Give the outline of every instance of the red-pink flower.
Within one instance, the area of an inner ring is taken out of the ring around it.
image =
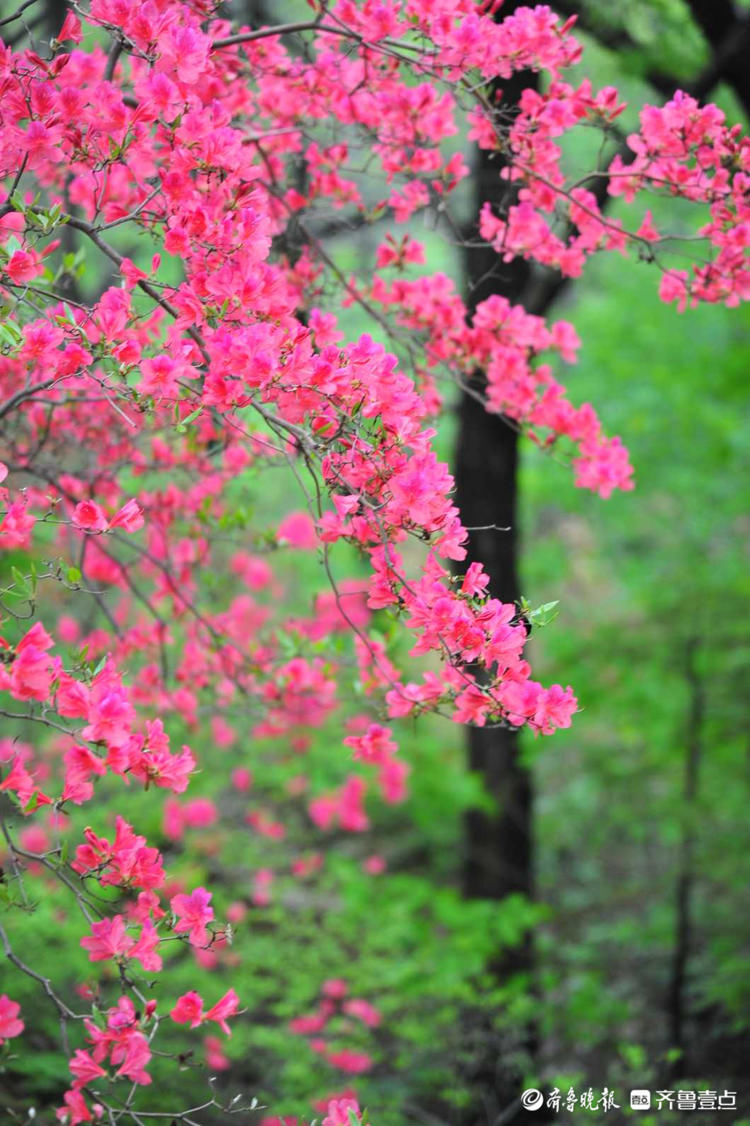
[[[253,779],[251,771],[243,767],[238,767],[232,771],[231,778],[232,784],[237,791],[245,792],[251,788]]]
[[[82,32],[81,23],[77,16],[71,11],[67,11],[61,28],[57,36],[58,41],[62,43],[68,40],[76,43],[80,43],[82,36]]]
[[[187,788],[189,777],[195,767],[195,759],[189,747],[185,744],[178,753],[171,753],[169,746],[169,739],[160,720],[147,723],[147,744],[140,750],[137,744],[133,747],[129,762],[130,773],[148,785],[153,784],[159,787],[169,789],[176,793],[182,793]]]
[[[64,757],[65,767],[65,781],[62,800],[72,800],[76,805],[88,800],[93,796],[93,786],[90,780],[93,776],[100,776],[106,774],[106,765],[89,748],[79,745],[75,745],[66,752]]]
[[[24,812],[32,812],[37,805],[51,805],[51,799],[39,789],[34,780],[34,776],[25,769],[21,755],[16,755],[13,760],[9,771],[0,785],[0,791],[15,793]]]
[[[107,517],[102,508],[92,500],[85,500],[76,505],[73,514],[73,522],[76,527],[84,531],[92,533],[105,531],[108,525]]]
[[[340,999],[347,995],[348,989],[348,983],[343,979],[337,979],[329,979],[324,982],[321,987],[321,992],[323,996],[335,999]]]
[[[207,926],[214,918],[214,912],[210,904],[212,894],[200,886],[189,895],[179,894],[173,897],[170,902],[171,908],[178,920],[174,928],[176,933],[187,933],[191,944],[198,947],[205,947],[209,941]]]
[[[230,1062],[224,1052],[222,1043],[216,1036],[206,1036],[203,1042],[206,1062],[209,1068],[213,1070],[227,1070],[230,1066]]]
[[[301,511],[288,514],[280,523],[277,532],[279,540],[284,541],[294,548],[306,550],[314,550],[318,545],[318,540],[313,519],[309,514]]]
[[[381,1014],[368,1001],[361,999],[352,999],[345,1002],[343,1006],[343,1011],[348,1014],[356,1017],[370,1027],[377,1027],[381,1021]]]
[[[358,1103],[355,1099],[346,1098],[329,1102],[326,1116],[323,1120],[322,1126],[353,1126],[353,1123],[361,1123],[361,1113]]]
[[[1,994],[0,999],[0,1044],[9,1039],[19,1036],[25,1027],[23,1021],[19,1019],[20,1005],[9,998],[6,994]]]
[[[87,1085],[95,1079],[102,1077],[107,1073],[98,1063],[96,1063],[88,1052],[78,1049],[69,1063],[70,1070],[74,1077],[73,1088],[79,1088]]]
[[[370,1070],[373,1064],[372,1058],[368,1054],[347,1049],[344,1049],[339,1051],[328,1053],[328,1059],[331,1064],[343,1071],[353,1074],[363,1073]]]
[[[121,528],[130,533],[137,531],[144,525],[144,520],[142,512],[137,502],[131,498],[126,504],[119,509],[108,525],[110,529]]]
[[[111,748],[120,748],[130,741],[131,733],[131,726],[135,718],[135,713],[119,675],[118,675],[109,661],[92,683],[88,700],[88,723],[82,732],[83,737],[93,742],[104,742]]]
[[[349,736],[344,739],[344,744],[354,749],[353,758],[370,763],[382,764],[398,750],[398,745],[392,738],[391,728],[377,724],[370,724],[364,735],[356,736]]]
[[[129,953],[130,958],[139,961],[146,972],[159,972],[162,968],[162,957],[157,953],[160,940],[156,930],[151,920],[147,920],[143,923],[141,934]]]
[[[288,1025],[290,1031],[297,1035],[310,1035],[320,1032],[326,1025],[330,1014],[323,1012],[316,1013],[291,1019]]]
[[[179,997],[170,1013],[171,1019],[177,1023],[189,1023],[191,1028],[199,1027],[204,1018],[202,997],[195,991],[191,991]]]
[[[138,1030],[132,1029],[126,1029],[112,1048],[110,1059],[113,1065],[117,1067],[116,1075],[127,1078],[140,1085],[149,1085],[152,1077],[144,1070],[151,1058],[151,1052],[146,1036]]]
[[[204,1012],[203,1007],[203,999],[195,990],[181,996],[169,1014],[176,1023],[188,1023],[192,1029],[209,1020],[215,1021],[227,1036],[231,1036],[231,1031],[227,1023],[228,1019],[236,1014],[239,1004],[239,999],[235,991],[230,989],[224,996],[209,1009]]]
[[[7,262],[5,269],[14,283],[20,285],[30,281],[42,271],[43,265],[39,255],[32,250],[28,252],[20,249],[14,251]]]
[[[56,1118],[66,1126],[77,1126],[81,1123],[95,1121],[83,1096],[79,1090],[71,1089],[64,1094],[64,1105],[56,1110]],[[97,1120],[101,1118],[104,1110],[96,1103],[94,1111]]]
[[[10,503],[0,525],[0,548],[6,549],[20,548],[25,549],[29,547],[31,534],[36,522],[36,517],[28,511],[27,504],[23,499]]]
[[[164,872],[161,855],[157,849],[146,845],[146,839],[134,833],[132,827],[122,818],[117,816],[114,842],[110,843],[107,839],[98,837],[89,827],[84,832],[87,843],[78,847],[72,867],[82,875],[97,872],[102,885],[116,885],[150,890],[161,886],[164,881]]]
[[[54,645],[52,639],[40,622],[36,622],[16,646],[16,655],[10,669],[10,691],[13,696],[22,700],[32,699],[46,700],[50,693],[52,682],[52,662],[46,651]]]
[[[226,1035],[230,1036],[231,1032],[227,1022],[228,1019],[236,1014],[239,1006],[239,998],[234,990],[230,989],[227,993],[206,1012],[205,1019],[215,1021]]]
[[[110,959],[117,959],[128,956],[135,943],[133,936],[127,933],[123,915],[117,915],[110,919],[106,918],[91,924],[91,934],[83,937],[80,941],[80,945],[89,952],[90,961],[98,961]]]

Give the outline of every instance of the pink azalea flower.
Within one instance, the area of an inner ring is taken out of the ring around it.
[[[229,1069],[230,1063],[224,1052],[222,1043],[216,1036],[206,1036],[203,1041],[206,1061],[208,1067],[215,1071]]]
[[[144,520],[142,512],[137,502],[131,498],[118,511],[109,523],[109,529],[122,528],[128,533],[132,533],[140,529],[144,524]]]
[[[287,543],[294,548],[305,550],[315,550],[318,545],[318,540],[313,519],[307,512],[294,512],[287,515],[280,523],[277,532],[278,539]]]
[[[370,1070],[373,1064],[372,1058],[368,1054],[347,1049],[344,1049],[337,1052],[332,1052],[328,1054],[328,1060],[334,1066],[346,1072],[353,1074],[363,1073]]]
[[[204,1019],[202,997],[195,991],[190,991],[179,998],[170,1013],[170,1017],[177,1023],[189,1023],[191,1028],[198,1027]]]
[[[352,1122],[361,1123],[361,1113],[357,1100],[345,1098],[340,1100],[333,1100],[328,1104],[326,1116],[323,1120],[322,1126],[352,1126]]]
[[[227,993],[206,1012],[205,1019],[217,1022],[225,1035],[230,1036],[231,1032],[227,1022],[228,1019],[236,1014],[239,1006],[239,998],[234,990],[230,989]]]
[[[181,996],[169,1014],[176,1023],[188,1023],[192,1029],[209,1020],[215,1021],[227,1036],[231,1036],[231,1031],[227,1023],[228,1019],[236,1014],[239,1004],[239,999],[234,990],[229,990],[224,996],[204,1013],[203,1006],[203,999],[197,992],[191,991]]]
[[[381,1014],[367,1001],[360,999],[352,999],[345,1002],[343,1006],[343,1011],[348,1014],[357,1018],[370,1027],[377,1027],[381,1021]]]
[[[19,1036],[24,1030],[24,1023],[19,1017],[20,1005],[9,998],[6,994],[1,994],[0,999],[0,1044],[9,1039]]]
[[[105,1075],[105,1071],[92,1057],[87,1051],[77,1049],[69,1063],[70,1070],[74,1077],[73,1088],[80,1088]]]
[[[107,517],[102,508],[92,500],[85,500],[76,505],[72,517],[74,525],[81,530],[93,533],[106,531],[108,525]]]
[[[117,915],[112,918],[105,918],[91,924],[91,934],[83,937],[80,941],[80,945],[89,952],[90,961],[100,961],[110,959],[116,959],[128,956],[135,943],[134,937],[126,932],[124,915]]]
[[[191,944],[198,947],[208,946],[209,934],[206,927],[214,918],[214,912],[210,904],[212,896],[206,889],[199,887],[189,895],[179,894],[173,897],[170,902],[171,907],[178,920],[174,928],[176,933],[187,933]]]

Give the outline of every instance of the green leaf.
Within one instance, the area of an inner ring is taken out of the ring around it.
[[[29,801],[24,807],[23,810],[26,814],[34,812],[38,808],[39,800],[38,791],[35,791]]]
[[[178,433],[186,433],[188,425],[197,419],[203,411],[203,406],[201,405],[179,422],[175,428]]]
[[[14,584],[24,596],[31,597],[33,592],[26,576],[21,573],[15,566],[11,566],[11,572]]]
[[[22,334],[17,324],[11,320],[0,324],[0,335],[4,341],[14,347],[22,341]]]
[[[558,615],[559,600],[555,600],[544,604],[533,610],[526,611],[526,615],[533,626],[542,627],[551,623]]]

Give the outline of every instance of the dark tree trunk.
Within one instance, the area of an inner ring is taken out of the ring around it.
[[[70,6],[68,0],[45,0],[44,11],[44,25],[43,38],[48,39],[56,36],[60,30]]]
[[[486,788],[498,804],[493,812],[476,809],[467,812],[464,893],[471,898],[500,899],[513,892],[533,894],[531,830],[532,790],[529,772],[519,761],[518,732],[509,729],[469,728],[468,735],[470,769],[481,774]],[[458,502],[466,525],[483,529],[470,532],[469,561],[480,560],[490,576],[490,593],[508,603],[519,599],[517,568],[518,539],[517,520],[517,487],[518,435],[499,417],[488,414],[476,400],[464,394],[460,406],[460,435],[455,464]]]
[[[489,593],[507,603],[520,598],[518,571],[519,538],[517,516],[518,433],[503,417],[488,413],[472,395],[463,392],[458,409],[459,426],[454,461],[457,503],[469,535],[467,564],[480,561],[490,579]],[[530,770],[521,762],[518,732],[496,727],[467,729],[469,768],[480,775],[486,791],[495,803],[492,812],[476,808],[466,812],[463,886],[466,897],[500,900],[513,893],[534,894],[532,830],[533,791]],[[532,1116],[520,1106],[522,1076],[537,1046],[534,1027],[499,1033],[488,1013],[467,1014],[472,1063],[467,1079],[474,1092],[473,1104],[461,1119],[466,1126],[502,1122],[546,1121],[545,1113]],[[523,303],[531,288],[532,272],[528,263],[520,259],[504,265],[492,249],[472,244],[465,251],[466,288],[469,311],[492,294],[502,295],[514,303]],[[502,162],[498,154],[479,149],[475,177],[475,214],[485,202],[502,211],[513,199],[512,189],[500,177]],[[498,951],[491,968],[499,981],[517,972],[532,973],[533,953],[530,937],[515,949]],[[537,86],[537,77],[528,71],[503,84],[502,108],[513,110],[525,88]],[[501,14],[504,18],[520,4],[506,0]],[[482,390],[484,375],[475,373],[473,390]],[[478,242],[472,230],[468,243]]]
[[[750,16],[735,10],[735,5],[729,0],[689,0],[689,8],[696,23],[705,36],[712,51],[712,58],[704,73],[698,77],[694,93],[704,99],[720,81],[725,81],[733,88],[746,113],[750,114],[750,69],[748,65],[748,54],[750,50]]]
[[[470,529],[467,564],[479,560],[490,578],[489,593],[505,602],[516,602],[520,595],[517,567],[519,540],[517,517],[518,434],[502,416],[489,414],[469,393],[462,394],[459,409],[459,430],[454,462],[457,500],[464,524]],[[520,762],[518,732],[501,728],[468,730],[469,768],[478,772],[497,807],[491,812],[472,808],[466,815],[464,890],[468,897],[500,899],[514,892],[533,894],[532,817],[532,784],[528,769]],[[523,302],[532,272],[528,263],[519,259],[507,264],[499,263],[496,252],[482,245],[469,246],[465,254],[469,312],[490,295],[499,294],[516,303]],[[499,178],[502,165],[497,153],[480,150],[477,155],[475,211],[487,202],[500,209],[512,201],[507,183]],[[511,108],[517,104],[523,89],[537,86],[537,76],[527,71],[504,84],[502,106]],[[530,947],[502,957],[505,970],[529,968],[531,952]],[[508,15],[518,4],[503,4],[502,16]],[[481,390],[484,375],[477,373],[474,384]]]

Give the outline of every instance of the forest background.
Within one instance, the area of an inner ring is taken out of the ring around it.
[[[235,843],[249,805],[234,773],[250,763],[246,746],[196,747],[200,761],[217,761],[193,780],[189,800],[205,799],[204,812],[167,820],[154,793],[120,796],[123,817],[137,806],[140,827],[180,866],[180,850],[189,838],[189,879],[216,887],[238,920],[231,980],[247,1009],[228,1044],[185,1062],[180,1093],[198,1103],[211,1074],[221,1092],[257,1096],[272,1115],[306,1116],[324,1094],[352,1088],[380,1126],[522,1121],[517,1097],[525,1087],[625,1092],[655,1086],[738,1091],[739,1121],[750,1122],[747,1070],[750,964],[747,930],[750,646],[748,369],[750,310],[705,306],[680,314],[655,300],[646,262],[606,254],[573,284],[499,272],[490,283],[499,291],[573,321],[585,347],[567,380],[575,402],[595,401],[608,431],[624,436],[636,471],[636,491],[602,500],[573,487],[568,470],[523,440],[514,473],[516,436],[477,435],[460,404],[441,424],[442,455],[464,469],[463,487],[504,527],[512,498],[517,505],[492,577],[499,594],[556,606],[530,643],[542,679],[574,684],[582,709],[571,729],[546,742],[525,734],[468,753],[461,729],[434,718],[401,727],[401,755],[411,765],[409,800],[379,807],[366,834],[341,834],[310,886],[289,872],[302,857],[315,873],[321,833],[287,809],[300,763],[271,737],[252,746],[252,797],[263,823],[245,826],[241,855]],[[746,124],[750,102],[740,51],[748,41],[750,5],[637,0],[623,12],[596,1],[566,5],[586,45],[585,72],[596,85],[616,84],[630,105],[621,124],[627,133],[644,102],[662,102],[678,86],[714,99],[731,119]],[[54,1016],[43,1013],[30,982],[14,988],[33,1035],[34,1051],[4,1061],[8,1113],[23,1122],[28,1105],[53,1106],[60,1084]],[[366,1070],[324,1063],[289,1021],[315,1007],[328,982],[343,979],[350,997],[365,998],[382,1016],[376,1027],[341,1015],[340,1047],[370,1057]],[[454,232],[419,216],[409,230],[426,246],[427,269],[445,271],[463,288],[488,284]],[[70,920],[42,901],[23,938],[27,958],[55,956],[72,980],[81,971]],[[273,571],[292,612],[307,613],[321,580],[316,552],[279,550]],[[328,252],[342,271],[356,275],[389,228],[342,225],[324,236]],[[321,788],[335,777],[340,748],[324,724],[313,731],[305,770]],[[270,528],[289,507],[286,484],[261,483],[245,518]],[[478,494],[467,458],[496,440],[515,447]],[[215,969],[187,960],[171,972],[181,989],[201,991]],[[28,22],[42,39],[62,22],[64,7],[49,0]],[[278,22],[277,4],[248,8],[233,0],[226,13],[258,23]],[[680,204],[658,200],[654,219],[679,227]],[[483,188],[480,168],[462,188],[466,216]],[[352,339],[366,328],[355,305],[341,325]],[[264,829],[282,811],[287,834],[280,840]],[[305,4],[285,3],[283,20],[305,14]],[[88,274],[79,282],[90,294],[103,282]],[[623,1096],[608,1121],[629,1117]],[[459,136],[455,145],[476,162],[469,140]]]

